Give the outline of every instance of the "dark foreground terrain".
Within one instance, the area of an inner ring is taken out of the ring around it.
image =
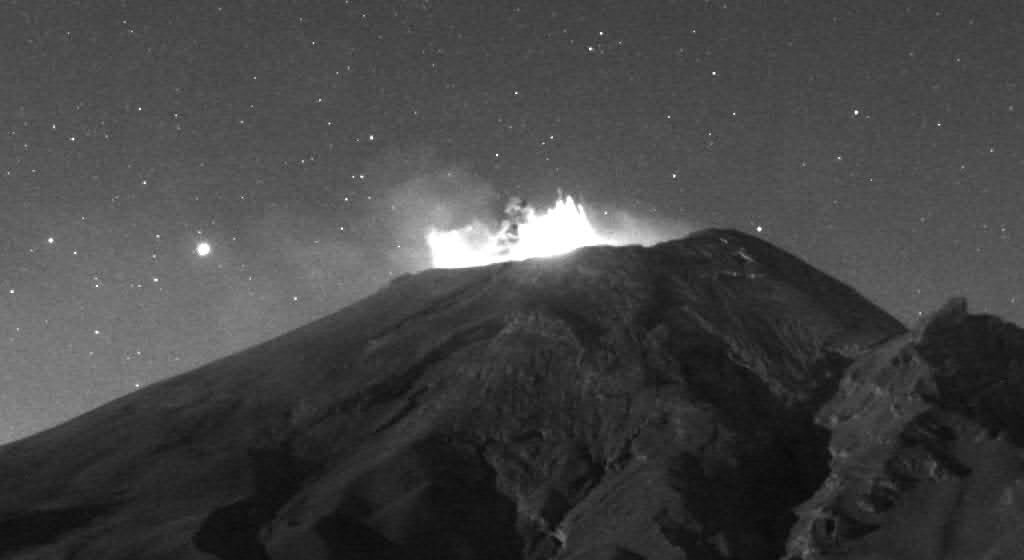
[[[655,247],[588,248],[565,257],[454,271],[432,270],[397,280],[372,297],[278,339],[131,394],[46,432],[0,447],[0,559],[84,559],[365,560],[462,559],[666,560],[671,559],[1024,559],[1024,332],[993,317],[972,315],[956,300],[911,331],[844,285],[759,239],[728,230],[709,230]]]

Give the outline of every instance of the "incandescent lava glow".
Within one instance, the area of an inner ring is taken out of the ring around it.
[[[212,249],[211,245],[207,242],[204,241],[197,244],[195,251],[198,256],[203,257],[207,256],[211,253]]]
[[[496,232],[478,221],[459,229],[447,231],[432,229],[427,235],[427,242],[431,253],[432,265],[436,268],[459,268],[481,266],[499,262],[521,260],[538,257],[549,257],[564,254],[581,247],[596,245],[614,245],[618,243],[600,234],[590,222],[582,205],[575,202],[570,195],[563,198],[560,194],[553,207],[543,211],[536,211],[516,197],[511,200],[505,210],[506,218]]]

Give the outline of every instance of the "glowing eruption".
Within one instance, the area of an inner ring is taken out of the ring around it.
[[[619,244],[600,234],[590,222],[582,205],[575,202],[570,195],[563,198],[560,194],[553,207],[541,212],[536,211],[516,197],[511,200],[505,210],[506,218],[496,232],[478,221],[460,229],[445,231],[431,230],[426,237],[431,253],[433,266],[439,268],[458,268],[480,266],[499,262],[560,255],[581,247],[594,245]]]
[[[197,244],[195,251],[198,256],[203,257],[207,256],[211,253],[212,249],[211,245],[207,242],[201,242]]]

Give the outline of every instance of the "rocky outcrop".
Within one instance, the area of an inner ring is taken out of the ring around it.
[[[403,278],[347,309],[263,345],[132,394],[47,432],[0,448],[0,521],[26,518],[31,512],[110,505],[0,554],[4,558],[343,559],[582,559],[780,558],[797,516],[792,512],[830,477],[829,431],[813,419],[837,389],[843,371],[854,359],[867,360],[904,333],[902,325],[844,285],[759,239],[728,230],[710,230],[654,247],[593,247],[563,257],[455,271],[432,270]],[[950,476],[974,466],[951,451]],[[803,509],[803,525],[818,527],[808,512],[825,505]]]
[[[955,299],[911,333],[896,338],[858,360],[848,370],[837,393],[821,411],[817,420],[831,430],[832,468],[828,478],[814,496],[799,508],[801,519],[793,531],[788,548],[792,559],[905,559],[974,558],[1007,559],[1024,557],[1024,465],[1021,452],[1024,418],[1024,330],[991,316],[967,314],[965,301]]]

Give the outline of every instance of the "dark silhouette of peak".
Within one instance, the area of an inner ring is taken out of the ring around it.
[[[896,546],[904,519],[921,507],[922,524],[936,523],[929,492],[976,491],[974,504],[992,502],[1010,478],[1009,449],[1016,449],[1021,354],[1019,328],[954,307],[912,332],[850,288],[770,243],[734,230],[713,229],[651,247],[589,247],[563,257],[406,275],[352,306],[271,341],[125,396],[46,432],[0,447],[0,558],[205,559],[617,559],[828,557],[849,547]],[[1013,506],[984,513],[1019,529]],[[987,461],[1004,461],[993,480]],[[999,536],[993,527],[963,529]],[[870,515],[853,502],[875,504]]]

